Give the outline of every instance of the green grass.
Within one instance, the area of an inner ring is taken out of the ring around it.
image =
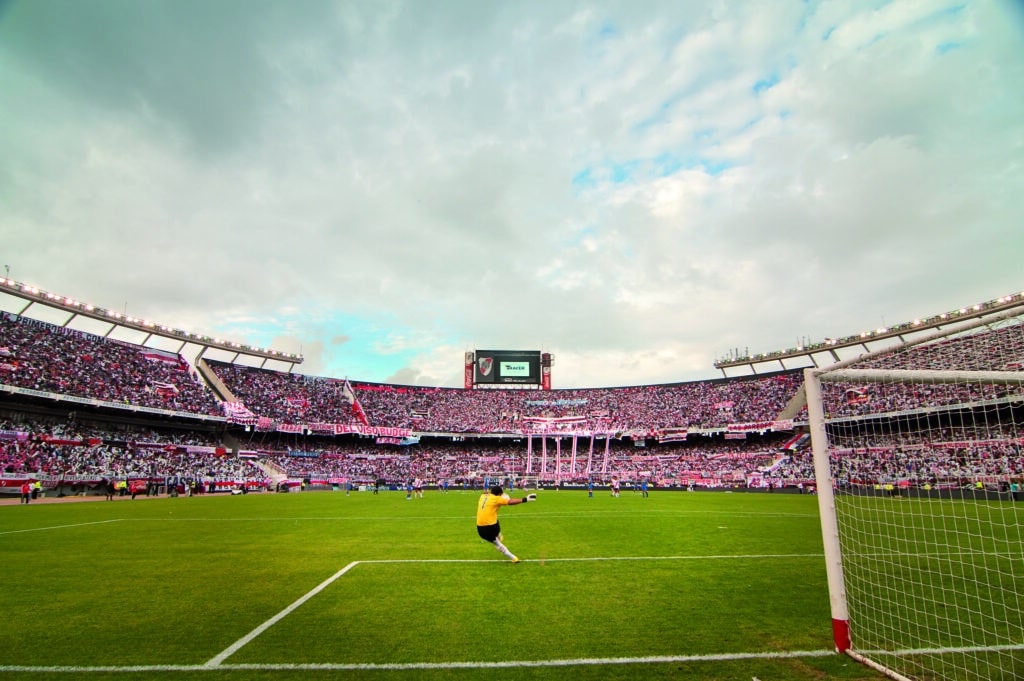
[[[475,535],[473,517],[476,493],[454,491],[407,502],[403,493],[336,493],[272,494],[0,507],[0,553],[6,616],[0,623],[0,675],[29,678],[162,678],[196,674],[209,679],[477,679],[484,674],[514,675],[519,679],[633,679],[733,679],[742,680],[879,679],[880,675],[830,651],[831,624],[816,500],[813,496],[656,492],[646,499],[628,492],[616,500],[605,493],[541,492],[539,502],[501,510],[505,541],[524,561],[514,566]],[[216,665],[202,667],[333,576],[332,582]],[[565,666],[480,667],[471,663],[503,663],[564,661]],[[334,665],[319,669],[292,665]]]

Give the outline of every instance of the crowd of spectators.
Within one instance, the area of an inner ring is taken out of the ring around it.
[[[255,416],[267,418],[278,424],[302,424],[323,423],[358,424],[350,405],[341,397],[343,382],[336,379],[249,367],[211,360],[206,361],[231,393],[234,400],[241,401]]]
[[[917,485],[950,483],[961,485],[977,481],[992,481],[1024,478],[1024,460],[1021,456],[1021,439],[1013,424],[978,425],[970,427],[948,428],[927,432],[915,431],[849,436],[834,434],[831,439],[836,479],[841,481],[905,483]]]
[[[357,438],[334,443],[324,438],[307,438],[301,444],[290,438],[263,439],[255,449],[290,477],[369,484],[379,479],[395,486],[415,477],[440,486],[445,480],[454,485],[475,484],[486,478],[526,477],[549,483],[583,484],[590,480],[604,484],[614,477],[624,481],[646,480],[662,484],[687,484],[691,479],[705,485],[742,485],[781,457],[783,444],[791,438],[791,434],[777,434],[748,440],[726,440],[698,436],[694,440],[639,447],[632,439],[595,439],[592,451],[590,438],[577,438],[575,458],[572,454],[572,437],[563,437],[560,449],[550,437],[545,450],[536,437],[530,449],[524,439],[452,440],[448,438],[433,438],[408,447],[373,445]]]
[[[138,479],[161,481],[171,478],[219,483],[269,485],[271,479],[255,460],[230,455],[222,443],[222,434],[175,428],[156,429],[129,425],[19,415],[18,419],[0,418],[0,471],[7,476],[17,477],[28,475],[67,483]]]
[[[605,484],[615,477],[628,486],[646,480],[657,486],[740,487],[782,488],[814,486],[813,462],[808,446],[789,447],[791,434],[772,434],[739,441],[700,436],[685,441],[639,446],[633,439],[596,439],[592,451],[589,438],[578,438],[573,461],[570,437],[562,437],[560,448],[548,437],[546,453],[536,440],[529,450],[524,439],[430,438],[412,446],[379,445],[365,438],[291,437],[276,433],[263,435],[259,442],[238,442],[244,456],[225,450],[222,432],[198,432],[190,429],[154,428],[22,416],[0,420],[0,468],[7,477],[35,476],[53,480],[143,479],[162,480],[172,477],[222,485],[252,484],[266,489],[285,479],[331,485],[384,483],[399,486],[417,477],[428,485],[479,486],[486,480],[533,480],[541,484]],[[901,431],[830,435],[833,475],[839,484],[964,485],[1024,480],[1021,440],[1013,423],[978,429],[952,428],[931,432]]]
[[[830,417],[843,417],[914,410],[915,409],[977,403],[1024,394],[1024,372],[1020,382],[999,384],[974,382],[941,383],[921,382],[917,384],[885,383],[857,384],[845,382],[822,384],[823,399]],[[928,370],[995,371],[1021,371],[1024,367],[1024,324],[1013,324],[913,346],[851,364],[853,369]]]
[[[429,433],[520,433],[540,430],[537,419],[579,419],[573,427],[582,431],[652,437],[670,429],[715,430],[738,424],[777,421],[803,383],[801,371],[785,371],[772,375],[655,385],[611,388],[536,390],[478,390],[357,383],[352,386],[370,425]],[[0,317],[0,384],[131,405],[218,416],[224,413],[218,397],[179,356],[3,313]],[[228,390],[268,427],[360,424],[337,379],[211,361],[210,366]],[[986,401],[1020,393],[1020,385],[970,383],[925,385],[826,383],[823,387],[829,416],[844,417]],[[1015,324],[918,346],[858,362],[853,368],[980,369],[1019,370],[1024,359],[1024,325]],[[806,419],[805,410],[795,418]]]
[[[4,312],[0,314],[0,383],[17,387],[114,403],[220,416],[222,411],[218,402],[188,363],[180,356],[45,323]]]
[[[611,388],[538,390],[472,390],[356,382],[351,385],[370,424],[424,434],[419,444],[403,447],[392,441],[355,436],[316,435],[304,428],[278,433],[276,425],[359,424],[340,380],[211,361],[211,368],[233,396],[270,427],[236,427],[227,422],[214,432],[191,425],[164,428],[11,415],[0,426],[0,468],[7,474],[69,475],[126,478],[135,476],[257,480],[264,485],[276,478],[401,482],[412,477],[433,482],[474,483],[485,477],[517,476],[575,483],[613,478],[672,483],[703,481],[710,485],[785,486],[813,483],[813,468],[808,450],[783,446],[792,434],[766,434],[800,395],[802,371],[784,371],[771,375],[670,384]],[[220,400],[181,356],[0,312],[0,384],[118,404],[151,407],[198,415],[222,415]],[[1016,431],[938,439],[907,426],[891,435],[836,435],[837,477],[846,480],[940,481],[1024,475]],[[826,412],[833,417],[902,412],[930,407],[983,403],[1019,395],[1020,385],[965,382],[955,384],[825,383]],[[1024,324],[1010,324],[865,359],[853,368],[1021,370],[1024,357]],[[725,432],[734,424],[768,424],[745,435]],[[558,453],[551,432],[546,440],[537,432],[564,424]],[[231,455],[225,438],[231,431],[248,457]],[[674,443],[658,440],[670,431],[690,431]],[[575,465],[568,450],[577,431]]]
[[[516,433],[530,430],[529,418],[561,419],[578,416],[588,432],[624,432],[650,436],[669,428],[718,429],[731,423],[774,422],[801,385],[800,372],[786,372],[771,376],[617,388],[533,390],[474,390],[361,383],[351,384],[370,424],[432,433]],[[232,394],[255,414],[281,424],[359,423],[342,395],[342,381],[211,361],[210,365]]]
[[[911,430],[849,434],[833,433],[829,437],[832,474],[839,486],[852,485],[938,486],[971,487],[979,482],[995,485],[1024,480],[1024,459],[1022,455],[1022,440],[1014,424],[978,425],[970,427],[947,427],[931,431]],[[811,451],[804,447],[779,460],[774,469],[764,478],[785,486],[801,481],[813,481],[814,469]]]
[[[854,368],[876,369],[909,369],[940,370],[957,369],[967,371],[1020,371],[1024,360],[1024,324],[1012,323],[996,327],[973,331],[950,338],[938,340],[925,344],[909,346],[883,355],[859,361],[854,364]]]

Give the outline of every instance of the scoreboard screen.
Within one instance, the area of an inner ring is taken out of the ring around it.
[[[479,350],[475,351],[474,382],[478,384],[541,384],[541,351]]]

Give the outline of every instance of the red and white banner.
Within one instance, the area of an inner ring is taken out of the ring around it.
[[[258,417],[241,402],[223,402],[222,407],[228,422],[246,425],[255,425]]]

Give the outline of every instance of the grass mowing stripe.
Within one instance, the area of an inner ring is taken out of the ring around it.
[[[21,533],[44,531],[93,525],[119,522],[124,519],[112,519],[110,520],[96,521],[72,524],[52,526],[15,530],[4,531],[0,532],[0,535],[16,534]]]
[[[346,566],[305,594],[283,610],[240,639],[206,663],[205,667],[217,667],[222,662],[248,643],[317,594],[357,565],[359,561],[355,561]]]

